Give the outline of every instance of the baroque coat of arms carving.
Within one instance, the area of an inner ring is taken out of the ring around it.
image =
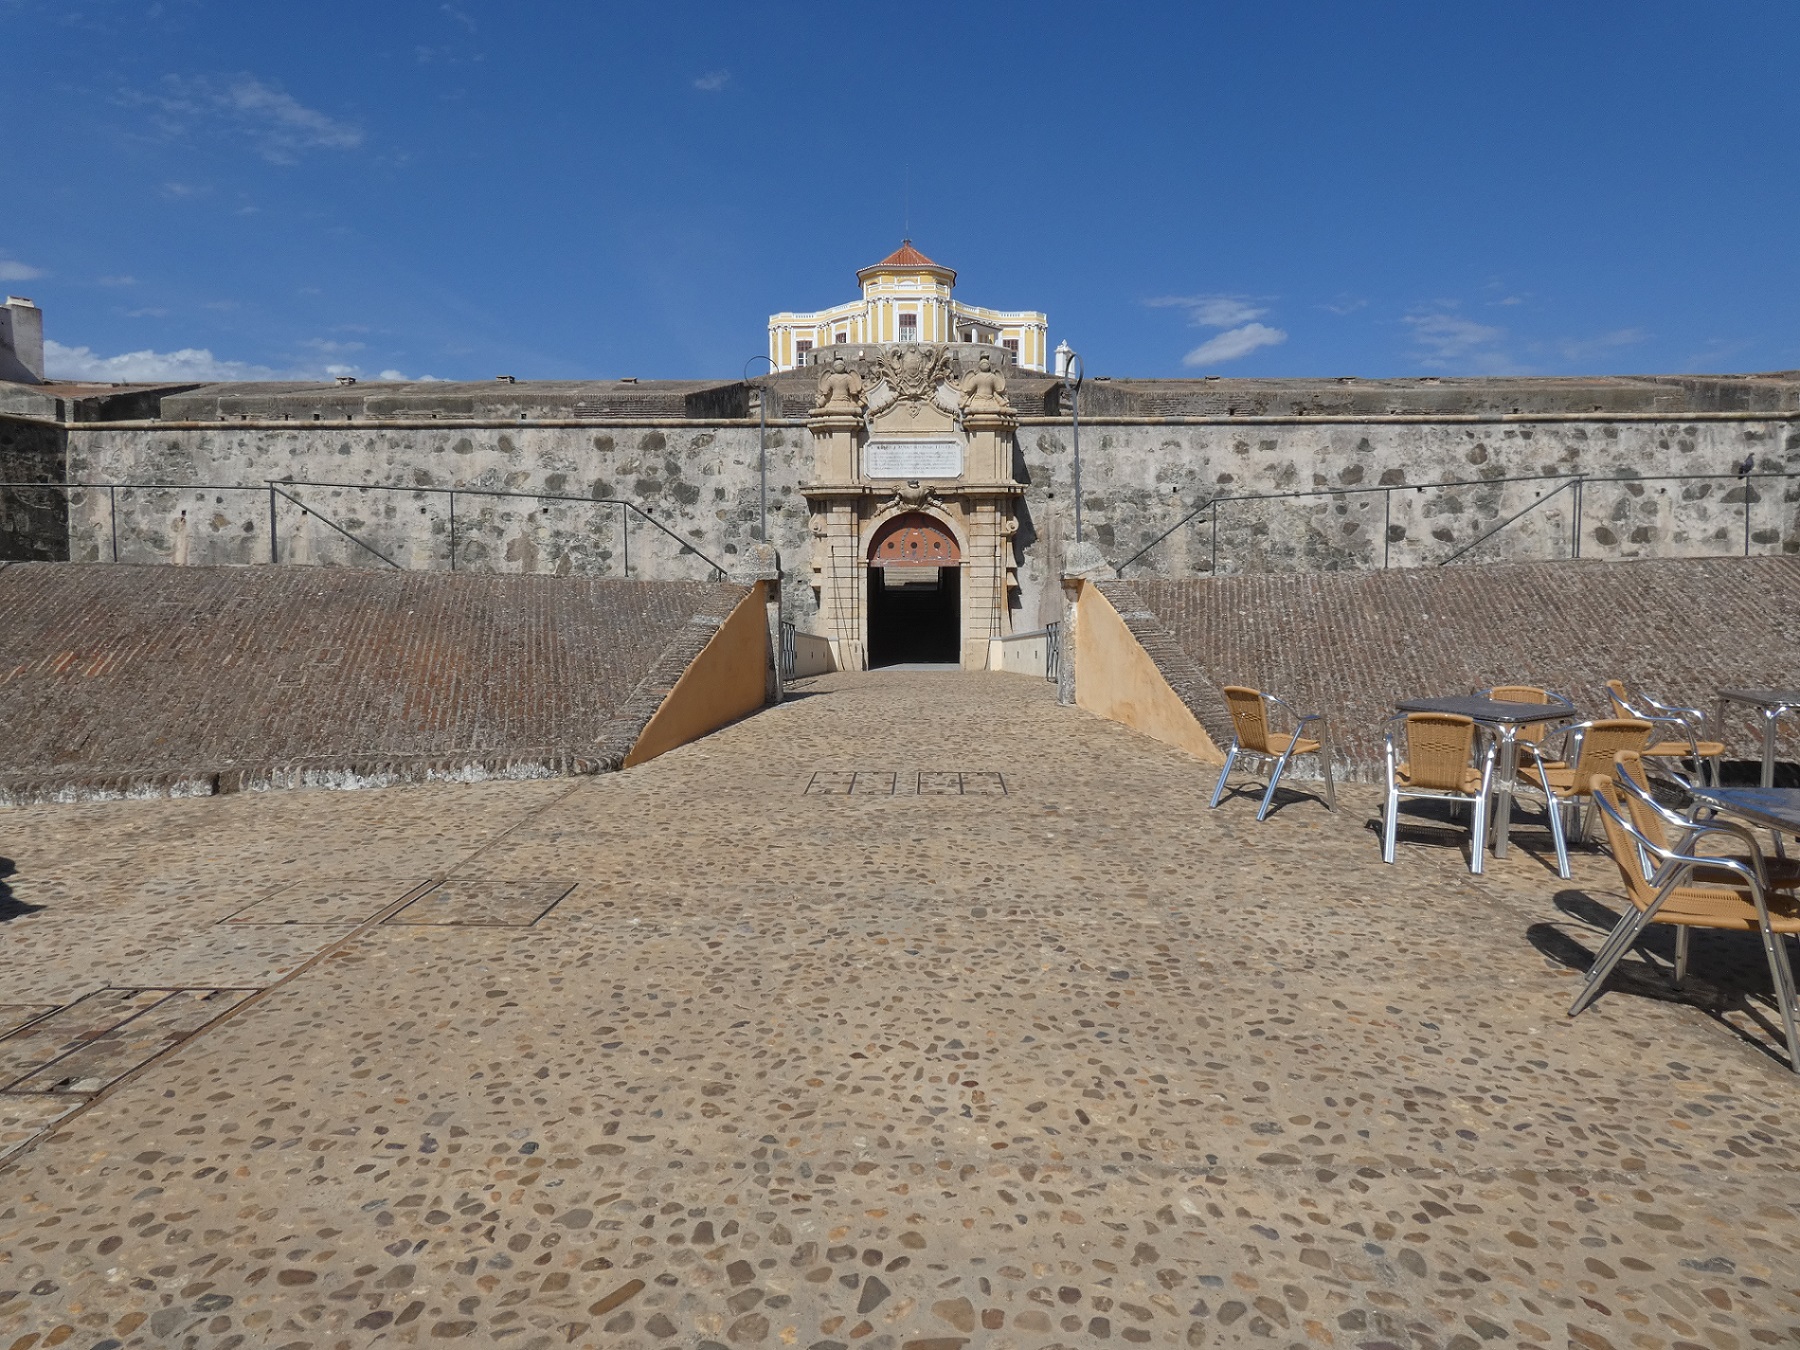
[[[876,413],[897,402],[937,402],[940,386],[955,381],[961,370],[954,357],[945,347],[916,343],[902,343],[879,349],[875,357],[861,364],[859,370],[868,389],[867,404],[870,413]]]

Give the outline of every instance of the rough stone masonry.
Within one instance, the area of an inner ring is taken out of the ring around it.
[[[220,385],[158,389],[0,385],[0,436],[9,480],[164,487],[84,488],[63,491],[6,489],[0,527],[4,556],[191,563],[255,562],[277,560],[418,568],[701,579],[735,567],[757,540],[765,450],[769,533],[791,570],[804,567],[810,521],[799,491],[811,469],[809,373],[758,381]],[[1082,505],[1089,537],[1128,575],[1200,575],[1592,557],[1638,558],[1800,553],[1800,373],[1766,375],[1558,379],[1089,381],[1080,393]],[[1073,530],[1074,428],[1070,395],[1054,380],[1011,372],[1008,391],[1020,415],[1016,473],[1023,483],[1012,628],[1029,629],[1056,615],[1061,558]],[[814,611],[809,587],[787,585],[782,603],[804,628]]]

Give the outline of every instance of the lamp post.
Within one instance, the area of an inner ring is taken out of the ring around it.
[[[1075,539],[1078,544],[1083,541],[1081,470],[1079,438],[1079,391],[1083,380],[1084,368],[1081,357],[1064,342],[1059,344],[1056,354],[1058,370],[1070,399],[1072,423]]]
[[[768,544],[767,513],[766,419],[768,387],[761,386],[758,395],[759,425],[759,543]],[[770,375],[775,372],[775,364],[771,358],[765,355],[758,355],[747,360],[744,367],[744,380],[747,384],[751,380],[750,369],[758,359],[768,363]]]

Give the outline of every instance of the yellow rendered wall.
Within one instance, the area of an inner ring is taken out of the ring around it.
[[[1095,586],[1082,583],[1078,593],[1075,628],[1076,702],[1083,708],[1183,750],[1210,764],[1223,764],[1223,753],[1164,678],[1117,612]]]
[[[676,683],[643,730],[624,762],[626,767],[634,766],[711,732],[763,706],[771,653],[766,607],[766,583],[759,581],[736,607]]]

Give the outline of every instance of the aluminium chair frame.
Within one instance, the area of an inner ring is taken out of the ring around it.
[[[1699,744],[1706,719],[1706,713],[1700,709],[1665,703],[1637,690],[1627,689],[1628,697],[1622,696],[1609,686],[1606,693],[1616,709],[1626,716],[1675,727],[1679,737],[1687,742],[1699,785],[1708,786],[1708,764],[1712,764],[1711,785],[1718,787],[1720,766],[1716,759],[1703,758],[1700,753]],[[1694,786],[1680,769],[1673,769],[1673,775],[1683,788]],[[1654,756],[1662,763],[1669,763],[1669,756]],[[1615,681],[1624,688],[1624,680]]]
[[[1641,858],[1656,859],[1656,871],[1649,883],[1658,889],[1652,903],[1641,909],[1626,896],[1626,912],[1597,954],[1567,1015],[1573,1018],[1589,1007],[1602,991],[1606,978],[1642,936],[1669,897],[1699,867],[1729,872],[1740,879],[1739,891],[1748,893],[1757,915],[1759,929],[1787,1039],[1791,1070],[1800,1075],[1800,1029],[1796,1023],[1796,1002],[1800,1000],[1782,934],[1774,933],[1768,907],[1766,880],[1760,850],[1745,830],[1720,823],[1688,823],[1682,849],[1690,849],[1702,835],[1717,832],[1748,840],[1752,849],[1748,861],[1706,856],[1660,846],[1641,833],[1629,819],[1596,792],[1594,802],[1631,839]],[[1685,950],[1677,950],[1681,974],[1685,974]]]
[[[1234,718],[1233,738],[1210,801],[1209,809],[1217,809],[1225,792],[1229,776],[1241,757],[1274,766],[1256,816],[1258,822],[1263,821],[1271,808],[1277,787],[1295,753],[1294,748],[1308,724],[1318,723],[1319,759],[1324,783],[1327,809],[1336,812],[1337,804],[1331,763],[1332,747],[1324,713],[1301,713],[1294,706],[1278,696],[1259,689],[1255,691],[1264,702],[1279,705],[1295,722],[1295,728],[1288,737],[1287,746],[1278,755],[1244,746]]]
[[[1520,787],[1543,798],[1557,861],[1558,875],[1563,881],[1571,878],[1568,847],[1570,839],[1581,842],[1587,838],[1591,817],[1584,806],[1583,799],[1592,795],[1579,792],[1579,787],[1569,796],[1564,796],[1549,788],[1549,768],[1565,767],[1573,771],[1581,762],[1585,734],[1601,721],[1631,720],[1649,722],[1653,731],[1657,724],[1673,724],[1675,719],[1634,717],[1629,719],[1590,719],[1560,728],[1565,741],[1561,760],[1553,760],[1546,756],[1539,743],[1521,742],[1521,746],[1536,763],[1541,787],[1515,779],[1514,794],[1516,800]],[[1566,809],[1574,814],[1572,829],[1561,817]]]
[[[1664,837],[1677,841],[1673,850],[1706,857],[1708,861],[1743,863],[1741,858],[1713,858],[1709,855],[1699,855],[1691,846],[1702,833],[1729,835],[1748,847],[1748,855],[1762,876],[1765,893],[1782,889],[1769,878],[1766,862],[1754,831],[1739,823],[1711,817],[1705,820],[1686,816],[1662,804],[1615,760],[1613,787],[1626,797],[1628,814],[1633,800],[1656,817],[1670,833]],[[1685,979],[1688,963],[1691,929],[1684,925],[1676,925],[1676,954],[1673,981],[1678,988]],[[1657,865],[1646,849],[1639,845],[1636,850],[1640,873],[1648,884],[1656,881]],[[1633,821],[1634,836],[1643,834]]]
[[[1398,763],[1394,741],[1395,727],[1406,723],[1413,714],[1399,713],[1386,719],[1385,741],[1386,791],[1383,815],[1383,862],[1393,864],[1397,853],[1398,806],[1401,800],[1408,798],[1472,803],[1470,871],[1475,875],[1483,874],[1489,810],[1492,795],[1497,751],[1495,738],[1481,735],[1481,728],[1476,725],[1471,742],[1473,754],[1481,763],[1480,785],[1476,795],[1433,788],[1401,788],[1397,775]]]

